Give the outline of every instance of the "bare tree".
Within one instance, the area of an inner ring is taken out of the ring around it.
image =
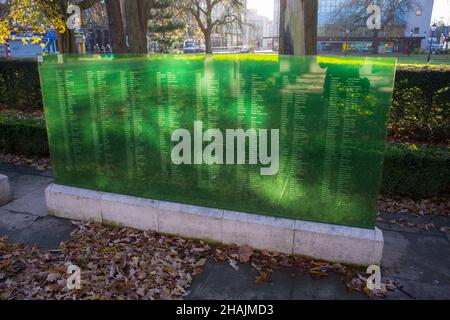
[[[245,0],[177,0],[177,6],[188,15],[193,16],[204,37],[206,53],[211,54],[212,52],[212,45],[211,38],[214,33],[219,32],[223,29],[242,29],[244,24],[245,4]]]
[[[293,55],[313,55],[317,54],[317,26],[318,0],[280,0],[280,37],[279,44],[280,54]]]

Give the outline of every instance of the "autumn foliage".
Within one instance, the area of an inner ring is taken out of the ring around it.
[[[20,36],[24,44],[30,43],[34,44],[39,43],[44,46],[42,37],[48,29],[55,29],[60,33],[64,33],[66,29],[64,16],[58,0],[7,0],[6,4],[0,5],[0,13],[3,17],[0,21],[0,43],[4,43],[9,39],[13,40],[17,37]]]

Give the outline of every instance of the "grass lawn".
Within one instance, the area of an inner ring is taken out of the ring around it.
[[[377,57],[394,58],[394,57],[398,59],[398,64],[403,65],[428,65],[427,60],[428,54],[412,55],[408,56],[403,54],[369,54],[371,53],[365,54],[359,54],[351,53],[347,56],[358,56]],[[434,65],[450,65],[450,54],[434,54],[431,56],[431,60],[429,64]],[[329,54],[325,54],[322,52],[318,55],[328,55],[343,56],[343,53]]]
[[[409,57],[405,55],[399,55],[397,56],[398,60],[398,64],[427,64],[427,55],[410,55]],[[448,54],[435,54],[437,55],[432,55],[431,58],[430,64],[436,65],[443,64],[450,65],[450,55]]]

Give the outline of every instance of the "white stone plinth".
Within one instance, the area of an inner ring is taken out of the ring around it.
[[[46,189],[46,200],[50,215],[76,220],[92,221],[144,230],[149,230],[191,238],[201,239],[229,244],[248,245],[257,249],[265,249],[282,253],[304,255],[323,260],[361,265],[380,264],[383,250],[383,236],[380,229],[367,229],[295,220],[188,205],[101,192],[52,184]]]

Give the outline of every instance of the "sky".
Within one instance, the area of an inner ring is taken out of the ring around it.
[[[445,23],[450,25],[450,0],[435,0],[434,3],[433,14],[432,21],[439,21],[442,17]],[[274,0],[248,0],[248,9],[256,9],[258,12],[258,14],[265,16],[272,20],[273,18],[274,4]],[[424,1],[430,1],[426,0]]]
[[[435,0],[433,11],[432,21],[438,21],[443,20],[448,26],[450,23],[450,0]],[[264,2],[269,1],[270,3],[270,0],[260,0],[261,2],[264,1]]]
[[[269,18],[271,20],[273,20],[274,10],[274,0],[247,0],[247,8],[252,9],[256,9],[259,15],[265,16]]]

